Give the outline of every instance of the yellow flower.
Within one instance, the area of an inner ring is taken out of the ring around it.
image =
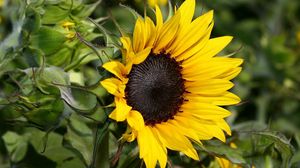
[[[225,132],[230,135],[231,129],[224,119],[232,113],[218,106],[232,105],[240,102],[239,97],[227,91],[234,86],[230,80],[239,74],[241,70],[242,59],[221,57],[214,57],[233,39],[229,35],[210,39],[213,23],[213,12],[211,11],[193,20],[195,5],[195,0],[186,0],[176,12],[173,17],[164,22],[160,8],[156,5],[156,25],[149,17],[137,19],[132,38],[125,36],[121,37],[123,62],[113,61],[105,63],[102,67],[116,76],[101,81],[101,85],[110,93],[113,94],[116,107],[112,112],[109,117],[119,122],[126,121],[129,128],[122,138],[132,142],[136,137],[139,148],[139,155],[144,161],[148,168],[154,168],[158,161],[161,167],[165,167],[167,162],[167,149],[179,151],[198,161],[198,155],[190,140],[194,141],[200,144],[202,140],[208,140],[215,137],[225,142]]]
[[[222,158],[216,157],[216,159],[220,167],[221,168],[242,168],[242,167],[236,164],[231,163],[230,161],[224,158]],[[237,147],[234,143],[230,143],[230,147],[236,149]]]
[[[74,38],[76,34],[74,30],[73,30],[75,26],[75,23],[73,22],[67,21],[65,21],[61,23],[61,25],[64,29],[65,30],[64,34],[65,32],[65,37],[69,39],[73,39]]]
[[[236,164],[231,163],[230,161],[224,158],[220,158],[216,157],[216,159],[220,167],[221,168],[242,168],[242,167]]]
[[[62,25],[62,27],[68,30],[75,27],[75,23],[73,22],[68,21],[64,21],[61,25]]]
[[[300,44],[300,31],[298,31],[296,35],[298,44]]]
[[[155,7],[157,5],[166,5],[168,1],[169,0],[148,0],[148,4],[152,7]]]

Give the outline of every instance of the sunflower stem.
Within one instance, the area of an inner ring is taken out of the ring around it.
[[[87,41],[81,36],[79,32],[76,31],[76,35],[79,40],[94,51],[94,53],[98,56],[100,63],[101,61],[101,66],[103,64],[103,60],[100,55],[98,51],[97,50],[97,49],[94,45]]]
[[[120,142],[118,146],[117,152],[116,153],[113,158],[111,162],[111,167],[117,166],[116,165],[118,162],[123,149],[124,143],[125,142]]]

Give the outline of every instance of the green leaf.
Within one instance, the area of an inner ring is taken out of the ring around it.
[[[47,68],[44,68],[41,74],[40,75],[40,80],[44,81],[49,84],[55,84],[53,83],[69,85],[70,84],[69,79],[69,77],[67,73],[63,71],[63,69],[55,67],[51,67]]]
[[[22,136],[17,134],[13,132],[7,131],[2,137],[5,143],[7,149],[10,154],[10,159],[14,162],[18,162],[22,160],[24,158],[27,151],[27,140],[28,140],[26,136]]]
[[[55,24],[66,19],[69,13],[69,10],[63,9],[57,6],[50,5],[45,7],[45,13],[42,18],[42,23],[45,24]]]
[[[57,31],[52,28],[47,27],[43,26],[44,27],[41,27],[39,31],[31,36],[31,44],[35,47],[40,49],[47,55],[51,54],[55,52],[59,49],[60,49],[62,45],[66,40],[66,39],[65,35]]]
[[[28,31],[31,32],[37,32],[39,29],[41,25],[41,18],[40,14],[36,11],[35,10],[35,9],[28,7],[26,13],[26,17],[23,28]]]
[[[139,13],[130,7],[125,5],[120,4],[120,6],[127,10],[133,15],[134,19],[135,20],[136,20],[140,17],[143,18]]]
[[[58,165],[63,163],[66,160],[75,156],[72,152],[62,146],[63,140],[63,136],[59,134],[53,132],[49,132],[51,133],[48,133],[46,141],[46,147],[44,152],[40,153],[42,155],[53,161],[55,161]],[[44,142],[43,144],[41,140],[46,136],[46,133],[39,130],[32,128],[30,128],[26,130],[30,135],[29,141],[32,144],[36,151],[42,151],[44,147]]]
[[[51,64],[52,65],[59,66],[68,65],[70,62],[72,58],[72,50],[69,48],[64,47],[53,54],[47,56],[46,59],[47,63]]]
[[[91,15],[93,11],[94,11],[101,1],[102,0],[99,0],[94,3],[92,4],[82,4],[79,6],[74,10],[72,12],[73,15],[79,18],[85,18]]]
[[[43,4],[44,2],[44,0],[27,0],[27,3],[31,5],[38,6]]]
[[[294,152],[294,149],[287,138],[282,134],[274,131],[270,131],[268,127],[260,122],[244,122],[236,126],[232,129],[237,130],[238,141],[235,141],[237,146],[239,150],[242,150],[243,154],[249,164],[253,162],[255,166],[260,167],[265,167],[269,163],[267,159],[271,159],[274,164],[281,164],[281,167],[290,167],[290,162]]]
[[[300,164],[300,151],[296,152],[293,156],[291,160],[291,165],[298,164]]]
[[[45,0],[45,2],[43,3],[48,4],[52,4],[53,5],[61,3],[62,0]]]
[[[83,136],[76,133],[72,128],[68,126],[67,129],[67,134],[64,135],[64,146],[68,146],[68,148],[75,152],[77,156],[84,158],[84,163],[86,164],[91,162],[93,147],[93,139],[91,135],[87,135]]]
[[[23,52],[23,55],[30,67],[37,67],[42,65],[43,57],[43,53],[42,51],[38,49],[31,48],[27,47],[29,48],[25,48]]]
[[[105,96],[106,94],[107,96],[107,93],[106,88],[105,90],[102,86],[98,85],[92,85],[94,86],[89,86],[91,87],[87,88],[88,90],[96,95],[97,95],[98,98],[101,98]]]
[[[100,32],[102,32],[103,36],[104,36],[106,44],[106,46],[110,47],[115,46],[120,46],[119,38],[115,36],[106,29],[101,25],[94,20],[90,18],[88,19],[97,27]],[[113,53],[112,54],[113,56]]]
[[[11,167],[18,167],[20,165],[25,168],[53,168],[57,166],[57,163],[48,159],[47,158],[36,151],[34,149],[31,145],[28,145],[28,151],[25,158],[22,161],[18,163],[11,163]]]
[[[17,105],[13,104],[9,105],[7,105],[2,108],[0,108],[1,112],[0,113],[0,121],[9,120],[15,119],[21,116],[22,116],[21,110],[20,109]]]
[[[26,113],[25,114],[26,118],[28,118],[28,120],[39,125],[49,128],[55,125],[59,124],[59,121],[60,123],[62,112],[63,114],[64,105],[63,101],[59,99],[54,100],[56,101],[49,102],[49,104],[38,107],[31,110]]]
[[[66,86],[58,86],[60,90],[62,99],[64,99],[64,101],[68,103],[68,105],[74,109],[75,110],[81,113],[91,114],[96,110],[97,100],[96,96],[86,91],[78,89],[72,89],[72,90]]]
[[[62,8],[67,9],[72,9],[70,8],[74,9],[77,8],[83,4],[84,3],[83,0],[64,0],[58,5]]]
[[[290,161],[292,157],[294,152],[293,150],[294,150],[290,143],[286,138],[284,135],[271,132],[258,132],[257,135],[262,136],[260,137],[266,138],[272,142],[273,145],[274,143],[274,148],[278,151],[281,156],[282,162],[282,167],[289,167],[290,165]]]
[[[70,160],[68,159],[63,162],[56,167],[59,168],[77,168],[75,167],[81,168],[88,167],[82,163],[80,159],[76,158],[74,158]]]
[[[74,155],[76,155],[81,165],[82,164],[85,166],[83,167],[88,167],[88,166],[84,157],[80,150],[73,146],[71,142],[72,141],[65,138],[67,137],[64,137],[63,142],[63,146],[67,149],[71,151]],[[67,165],[70,164],[72,165],[72,163],[66,163]],[[63,166],[62,168],[64,168]]]
[[[36,79],[36,83],[42,92],[43,92],[47,94],[53,93],[51,94],[57,94],[57,92],[53,91],[53,87],[59,89],[60,93],[62,99],[66,102],[74,109],[80,111],[78,112],[92,113],[95,109],[96,111],[97,103],[97,96],[83,88],[71,88],[70,84],[69,75],[61,69],[56,67],[48,67],[50,68],[39,69],[32,71],[32,69],[27,69],[23,71],[28,74],[30,76],[34,75],[33,71],[36,71],[35,74],[34,78]]]
[[[69,120],[69,125],[72,130],[73,131],[77,133],[78,135],[87,136],[93,136],[93,134],[92,130],[88,127],[86,123],[82,118],[81,116],[76,115],[76,113],[72,115]]]
[[[73,55],[72,60],[73,61],[69,63],[65,69],[67,70],[67,71],[71,69],[75,69],[75,68],[80,66],[81,65],[87,64],[89,62],[96,60],[100,59],[99,58],[96,53],[91,50],[92,49],[85,46],[86,45],[80,44],[78,48]],[[97,38],[101,36],[101,34],[92,33],[86,36],[85,35],[85,40],[92,41],[92,40]],[[74,47],[78,47],[76,46],[68,46],[74,48]]]
[[[110,123],[106,122],[103,124],[98,124],[98,126],[95,138],[94,144],[93,155],[91,164],[89,168],[109,168],[109,151],[108,147],[109,143],[108,144],[109,139],[109,135],[108,128],[109,124]]]
[[[212,141],[212,140],[206,143],[202,146],[200,145],[199,147],[203,150],[207,152],[211,153],[220,157],[225,157],[231,161],[232,163],[239,164],[246,164],[246,160],[243,158],[243,154],[241,150],[235,149],[230,147],[226,144],[222,143],[218,141]]]
[[[48,94],[52,92],[53,91],[53,87],[57,88],[57,90],[60,85],[70,85],[69,76],[68,74],[61,69],[57,67],[49,67],[41,69],[37,68],[30,68],[23,70],[21,70],[27,74],[27,75],[35,80],[37,87],[43,91],[43,92]],[[54,90],[54,94],[56,93]]]

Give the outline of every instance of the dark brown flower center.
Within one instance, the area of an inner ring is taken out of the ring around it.
[[[183,102],[184,85],[184,81],[182,77],[181,70],[182,68],[178,62],[168,54],[163,53],[156,55],[151,53],[143,63],[137,65],[133,65],[132,69],[128,76],[129,80],[126,86],[125,90],[127,103],[135,110],[139,111],[142,115],[144,119],[146,125],[154,125],[158,123],[164,122],[168,120],[173,118],[178,111]]]

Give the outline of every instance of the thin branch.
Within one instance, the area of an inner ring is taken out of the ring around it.
[[[118,162],[121,155],[123,149],[124,143],[120,142],[122,143],[119,143],[117,151],[113,158],[111,162],[111,167],[114,167],[117,163]]]
[[[76,35],[79,40],[87,46],[93,50],[98,57],[101,62],[101,66],[103,63],[103,61],[100,54],[98,52],[96,47],[91,43],[87,41],[81,36],[79,32],[76,31]]]

